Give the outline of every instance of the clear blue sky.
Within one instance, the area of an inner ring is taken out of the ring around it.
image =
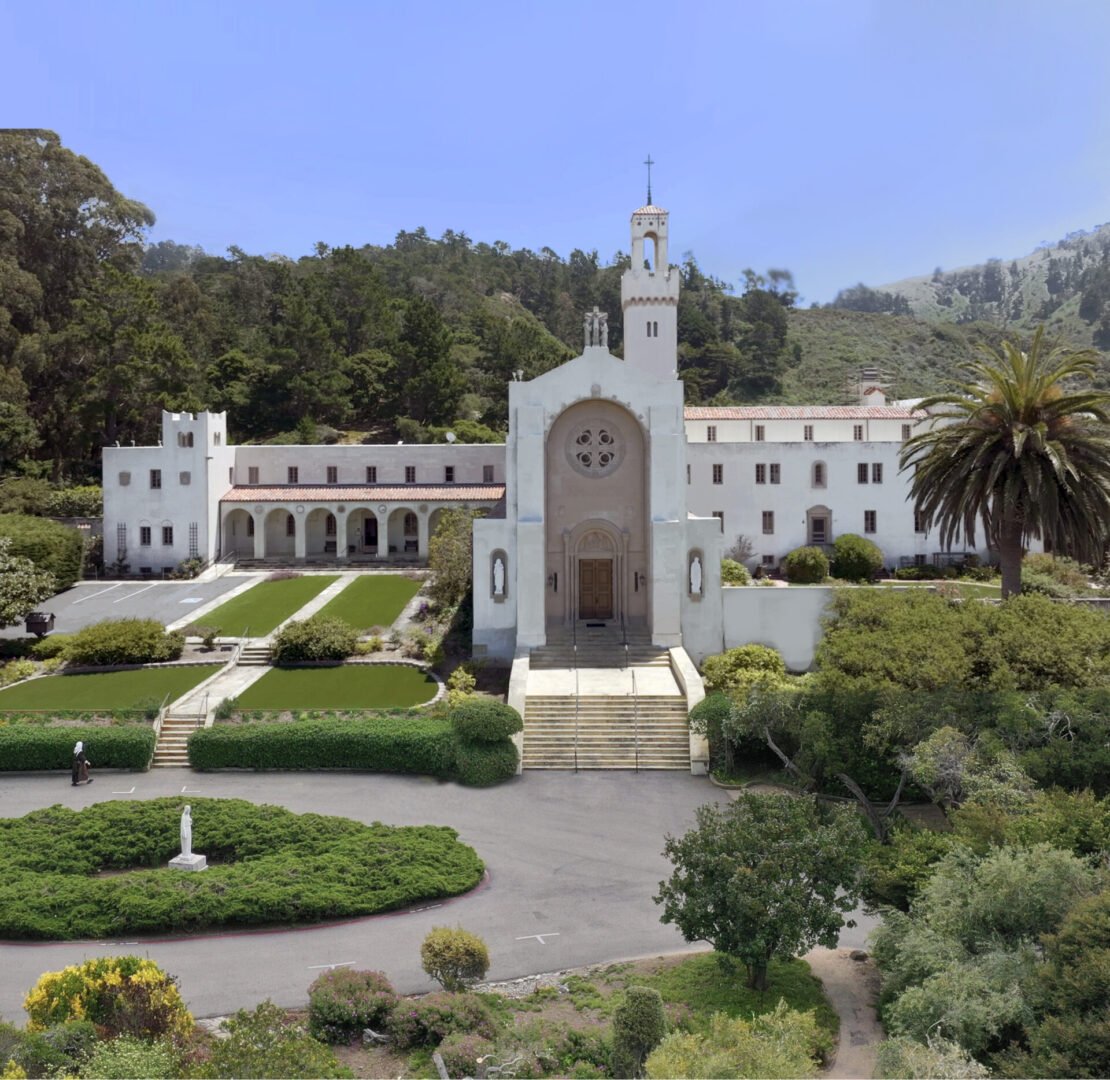
[[[67,146],[99,164],[119,190],[148,204],[159,218],[150,238],[301,256],[319,239],[331,244],[390,243],[399,229],[463,230],[473,239],[557,251],[598,248],[603,261],[628,247],[628,214],[644,200],[646,154],[654,156],[654,200],[671,211],[672,261],[690,249],[705,271],[735,283],[744,268],[789,267],[806,302],[824,301],[858,280],[877,285],[943,268],[1025,254],[1039,243],[1110,220],[1110,4],[1099,0],[873,0],[762,2],[390,2],[10,0],[3,17],[4,63],[0,68],[4,125],[54,128]]]

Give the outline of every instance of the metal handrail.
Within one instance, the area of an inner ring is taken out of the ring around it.
[[[634,723],[634,738],[635,770],[638,774],[639,741],[638,718],[638,695],[636,683],[636,675],[635,668],[631,668]]]
[[[574,638],[573,655],[575,682],[575,703],[574,726],[574,772],[578,772],[579,728],[580,689],[578,665],[578,648],[575,634]]]
[[[234,665],[238,666],[240,662],[244,641],[248,639],[249,628],[249,624],[244,630],[243,634],[239,638],[237,645],[237,650],[235,656]]]
[[[167,691],[160,706],[153,725],[157,740],[160,736],[168,700],[172,691]]]

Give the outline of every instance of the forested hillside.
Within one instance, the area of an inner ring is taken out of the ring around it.
[[[50,131],[0,131],[0,475],[18,473],[71,482],[97,476],[100,446],[118,441],[156,442],[161,410],[227,410],[233,440],[440,439],[449,425],[463,441],[500,438],[506,423],[506,386],[517,371],[529,379],[575,355],[581,345],[582,313],[595,305],[610,314],[610,348],[621,353],[620,276],[630,260],[620,251],[603,262],[596,251],[514,250],[501,241],[475,241],[459,230],[434,239],[422,228],[399,233],[390,245],[326,247],[295,260],[280,254],[254,255],[233,247],[221,256],[170,241],[146,243],[154,212],[120,193],[96,165],[71,151]],[[1001,331],[988,323],[937,325],[910,317],[836,309],[799,310],[789,271],[747,272],[737,289],[703,272],[691,253],[683,255],[679,312],[679,369],[689,402],[842,402],[846,375],[866,364],[894,373],[894,394],[906,396],[933,390],[979,340],[996,341]],[[1091,273],[1086,246],[1080,265],[1059,264],[1064,286]]]

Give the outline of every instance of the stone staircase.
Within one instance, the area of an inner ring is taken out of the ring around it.
[[[161,729],[153,756],[152,767],[188,767],[187,742],[189,735],[203,725],[205,717],[192,712],[188,715],[169,713],[163,719]]]
[[[575,752],[576,709],[574,696],[529,696],[525,702],[523,768],[528,769],[690,769],[688,724],[685,698],[679,695],[631,696],[582,696],[577,699],[577,756]]]
[[[271,647],[266,644],[251,644],[243,646],[239,654],[237,662],[238,666],[266,666],[271,664],[272,660]]]
[[[562,628],[547,630],[547,645],[531,651],[530,666],[532,670],[548,670],[572,668],[621,668],[628,666],[646,666],[669,667],[668,649],[652,645],[649,635],[645,631],[630,630],[623,634],[618,627],[587,627],[580,623],[577,632]]]

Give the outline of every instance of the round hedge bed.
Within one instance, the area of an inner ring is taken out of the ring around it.
[[[193,850],[208,856],[209,868],[201,873],[166,869],[165,864],[178,853],[180,816],[186,801],[173,797],[146,801],[105,802],[77,811],[58,805],[14,819],[0,819],[0,938],[54,940],[264,924],[300,923],[373,914],[465,892],[480,883],[485,867],[473,849],[459,842],[455,830],[447,827],[366,825],[346,818],[304,814],[236,799],[192,799]]]

